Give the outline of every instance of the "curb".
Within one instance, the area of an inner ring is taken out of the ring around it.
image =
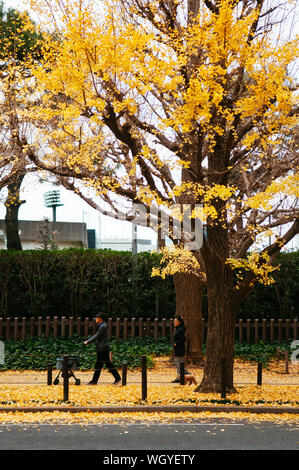
[[[0,407],[0,412],[29,412],[33,413],[40,412],[52,412],[56,411],[74,413],[84,412],[97,413],[119,413],[140,412],[151,413],[162,412],[166,413],[191,412],[197,413],[206,412],[215,412],[213,413],[226,412],[228,413],[233,412],[253,413],[262,414],[266,413],[277,414],[281,414],[285,413],[292,414],[299,414],[299,407],[257,407],[235,406],[173,406],[169,405],[161,406],[152,406],[143,405],[139,406],[129,406],[119,407],[115,406],[91,407],[65,407],[67,406],[51,407]]]

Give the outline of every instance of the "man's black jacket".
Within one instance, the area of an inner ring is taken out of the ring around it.
[[[175,329],[173,337],[173,341],[174,355],[177,357],[181,357],[185,355],[185,333],[186,329],[184,325],[180,324]]]
[[[110,350],[109,346],[108,337],[108,330],[107,325],[105,322],[101,322],[98,327],[96,332],[95,335],[89,338],[86,343],[89,344],[93,342],[96,342],[96,348],[97,352],[108,351]]]

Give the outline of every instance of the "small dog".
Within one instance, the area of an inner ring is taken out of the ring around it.
[[[189,383],[187,384],[191,385],[193,382],[196,386],[197,384],[197,382],[195,376],[192,374],[187,374],[189,375],[185,375],[184,380],[185,378],[185,384]]]

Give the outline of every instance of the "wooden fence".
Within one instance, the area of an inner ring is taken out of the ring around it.
[[[5,339],[10,339],[16,341],[20,339],[24,340],[27,337],[71,337],[75,334],[79,336],[88,337],[96,332],[96,323],[94,319],[75,317],[55,317],[7,318],[0,318],[0,338]],[[260,341],[273,343],[274,341],[291,340],[296,340],[298,337],[298,320],[281,319],[277,320],[256,320],[248,319],[236,321],[236,339],[243,343],[257,343]],[[132,337],[153,336],[154,338],[163,337],[167,337],[171,338],[173,333],[173,319],[128,318],[116,319],[109,318],[107,323],[109,331],[109,337],[115,337],[119,339],[125,339]],[[207,323],[202,319],[202,339],[205,343],[207,330]]]

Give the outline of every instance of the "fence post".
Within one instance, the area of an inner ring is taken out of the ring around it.
[[[56,316],[54,316],[53,325],[53,334],[54,338],[57,338],[58,334],[58,317]]]
[[[68,401],[69,397],[69,377],[68,370],[69,356],[65,355],[64,357],[63,355],[63,401]]]
[[[181,362],[179,366],[180,375],[179,379],[180,381],[180,385],[184,385],[185,383],[185,366],[184,362]]]
[[[26,317],[22,317],[22,322],[21,333],[21,337],[24,342],[26,335]]]
[[[136,320],[133,316],[133,318],[131,318],[131,336],[134,337],[135,337],[135,328]]]
[[[173,323],[173,320],[175,319],[171,318],[169,320],[170,329],[169,327],[169,335],[172,340],[174,327]]]
[[[225,357],[222,357],[221,360],[221,398],[226,398],[226,361]]]
[[[290,321],[291,320],[287,319],[285,321],[285,340],[289,341],[290,339]]]
[[[250,344],[251,342],[251,319],[247,319],[247,344]]]
[[[52,364],[47,364],[47,385],[52,385]]]
[[[14,331],[13,335],[14,341],[17,341],[18,337],[18,329],[19,321],[18,317],[15,317],[14,320]]]
[[[282,319],[278,319],[278,341],[281,342],[282,336]]]
[[[89,319],[87,316],[84,320],[84,336],[87,337],[89,336]]]
[[[11,321],[10,317],[7,317],[6,320],[6,338],[7,340],[10,339],[10,319]]]
[[[119,339],[120,335],[120,318],[116,318],[116,338]]]
[[[142,338],[143,336],[143,318],[139,318],[139,337]]]
[[[42,335],[42,318],[40,315],[38,318],[38,324],[37,333],[38,337],[41,337]]]
[[[46,338],[49,338],[50,334],[50,318],[48,315],[46,318]]]
[[[154,338],[157,339],[158,337],[158,329],[159,325],[158,321],[159,322],[158,318],[155,318],[154,321]]]
[[[80,338],[81,334],[81,317],[77,317],[77,334]]]
[[[262,384],[262,362],[260,362],[258,363],[257,378],[257,385],[261,386]]]
[[[241,319],[239,319],[239,341],[241,345],[243,342],[243,320]]]
[[[146,335],[149,336],[150,336],[151,332],[151,320],[152,319],[148,318],[146,320]]]
[[[273,344],[274,342],[274,319],[271,319],[270,322],[270,343]]]
[[[257,319],[255,319],[255,327],[254,325],[255,331],[255,344],[258,344],[259,340],[259,320]]]
[[[92,334],[93,336],[96,332],[97,326],[96,322],[96,318],[93,318],[92,321]]]
[[[73,328],[74,323],[74,320],[72,315],[70,318],[69,316],[69,324],[68,337],[72,337],[73,335],[74,326]]]
[[[162,337],[165,338],[166,336],[166,320],[164,317],[162,320]]]
[[[111,317],[108,320],[108,337],[111,338],[112,336],[113,321]]]
[[[127,383],[127,363],[123,363],[122,366],[122,384],[124,387]]]
[[[127,340],[128,334],[128,318],[124,318],[124,340]]]
[[[294,319],[293,322],[293,339],[296,340],[297,340],[297,338],[298,332],[297,334],[298,327],[298,323],[297,319]]]
[[[142,376],[142,401],[146,401],[147,399],[147,359],[145,355],[144,354],[141,358]]]
[[[267,320],[265,319],[263,319],[262,322],[263,339],[263,341],[264,345],[265,344],[267,340]]]

